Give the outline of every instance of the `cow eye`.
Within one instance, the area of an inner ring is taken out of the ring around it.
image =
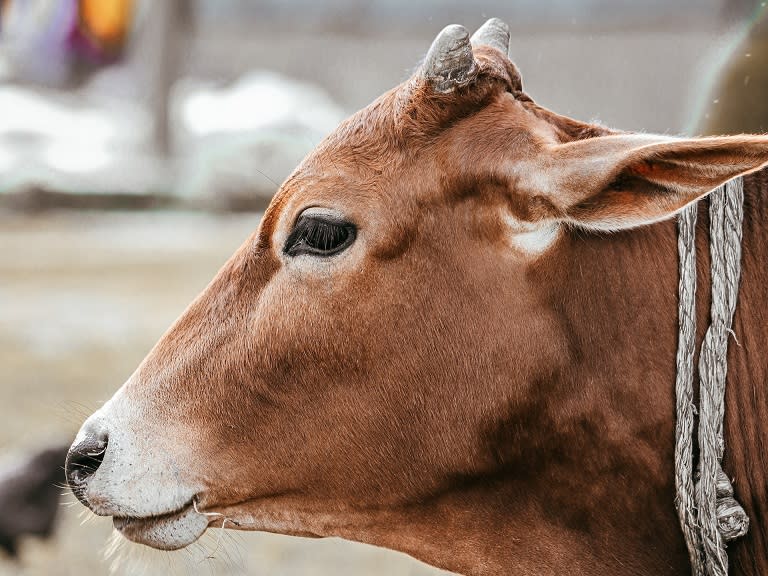
[[[306,254],[321,256],[330,256],[340,252],[352,244],[356,236],[356,229],[354,225],[334,215],[317,213],[301,214],[284,245],[284,253],[290,256],[295,256]]]

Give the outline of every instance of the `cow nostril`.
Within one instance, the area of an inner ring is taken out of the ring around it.
[[[68,484],[76,496],[85,504],[83,492],[88,480],[97,470],[101,464],[107,449],[107,435],[99,437],[88,436],[81,442],[71,448],[67,456],[65,467]]]

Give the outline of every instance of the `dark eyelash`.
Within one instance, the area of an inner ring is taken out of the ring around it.
[[[296,223],[285,244],[284,252],[291,256],[302,254],[312,254],[322,256],[328,256],[339,252],[348,246],[355,240],[356,228],[350,223],[322,215],[302,215]]]

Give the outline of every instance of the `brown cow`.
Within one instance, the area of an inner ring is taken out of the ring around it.
[[[417,74],[346,121],[315,150],[283,185],[255,232],[158,343],[131,378],[82,428],[68,458],[69,479],[78,497],[97,514],[114,516],[114,526],[129,539],[165,550],[187,546],[212,525],[311,536],[337,536],[404,551],[430,564],[466,574],[687,574],[688,561],[673,504],[673,442],[677,288],[676,226],[670,217],[728,179],[760,169],[768,160],[768,137],[748,136],[687,140],[619,132],[569,119],[539,107],[523,92],[518,71],[506,56],[508,29],[493,19],[472,40],[461,26],[449,26],[438,36]],[[739,344],[730,348],[726,426],[727,470],[752,521],[750,535],[731,547],[734,574],[768,574],[768,403],[766,337],[768,257],[766,173],[746,175],[743,281],[734,328]],[[707,265],[705,228],[699,234],[701,260]],[[701,302],[699,327],[705,325],[707,302]]]

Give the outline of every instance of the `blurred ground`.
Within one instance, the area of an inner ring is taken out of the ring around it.
[[[258,224],[259,215],[218,215],[171,212],[129,213],[68,213],[31,216],[0,214],[0,407],[0,456],[74,435],[83,419],[108,398],[132,372],[157,339]],[[209,534],[205,546],[167,556],[133,545],[117,555],[131,558],[117,569],[117,574],[232,574],[302,576],[348,574],[400,576],[425,576],[438,573],[400,554],[335,540],[319,541],[246,533],[227,535],[212,561],[205,558],[215,550],[219,534]],[[22,545],[20,566],[0,560],[0,576],[20,575],[33,576],[99,575],[110,573],[103,554],[111,531],[111,522],[97,517],[80,527],[82,506],[64,506],[55,538],[49,542],[27,541]]]

